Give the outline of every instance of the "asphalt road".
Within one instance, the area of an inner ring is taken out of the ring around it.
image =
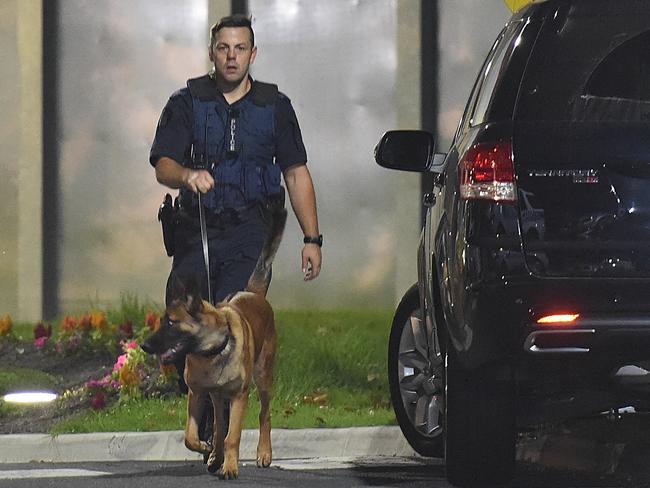
[[[435,486],[449,486],[444,480],[444,470],[439,464],[406,462],[402,463],[378,464],[371,462],[358,464],[341,470],[339,462],[328,463],[324,462],[313,463],[302,461],[294,466],[282,463],[278,466],[265,469],[257,468],[253,463],[241,466],[239,479],[232,481],[223,481],[208,473],[200,462],[136,462],[68,464],[21,464],[0,466],[0,486],[15,488],[35,487],[106,488],[118,487],[123,488],[172,488],[220,484],[241,487],[331,487],[342,488],[367,486],[380,487],[398,487],[421,488]]]
[[[226,483],[232,486],[325,487],[337,488],[358,487],[448,487],[441,460],[421,458],[408,449],[397,427],[324,429],[297,431],[276,430],[274,452],[278,454],[270,469],[258,469],[250,459],[254,459],[255,433],[245,431],[247,441],[243,445],[239,480],[227,482],[208,474],[197,456],[189,458],[181,442],[182,432],[73,435],[53,438],[46,436],[0,436],[0,487],[86,487],[155,488],[203,486]],[[602,417],[566,423],[549,430],[539,430],[521,439],[518,448],[517,476],[507,488],[650,488],[650,415],[644,414],[612,420]]]
[[[0,487],[15,488],[37,487],[43,488],[167,488],[213,486],[217,485],[242,487],[335,488],[368,487],[447,488],[451,486],[444,480],[444,467],[439,460],[381,459],[367,458],[348,464],[334,459],[283,461],[268,469],[260,469],[249,463],[242,465],[239,479],[232,481],[223,481],[207,473],[201,462],[124,462],[102,463],[40,463],[0,465]],[[556,472],[529,465],[519,464],[517,477],[507,488],[595,488],[648,487],[650,480],[618,475],[614,476],[592,475],[585,473]]]

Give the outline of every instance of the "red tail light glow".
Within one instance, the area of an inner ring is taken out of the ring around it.
[[[512,144],[508,141],[493,143],[481,143],[475,145],[467,151],[459,166],[460,187],[461,199],[482,199],[505,202],[516,202],[516,192],[514,170],[512,155]]]
[[[574,322],[579,316],[579,314],[557,314],[555,315],[550,315],[541,317],[537,321],[538,324],[565,324]]]

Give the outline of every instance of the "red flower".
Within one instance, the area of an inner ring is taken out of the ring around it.
[[[52,336],[52,328],[51,324],[46,327],[45,326],[42,322],[39,322],[34,328],[34,339],[37,340],[44,337],[46,339]]]
[[[90,314],[86,314],[81,317],[78,323],[79,328],[83,330],[88,331],[92,328],[92,318]]]
[[[128,320],[119,325],[119,332],[124,335],[124,336],[129,338],[132,337],[134,332],[132,322]]]
[[[156,332],[160,327],[160,316],[155,313],[150,311],[151,312],[147,312],[145,319],[145,324],[152,332]]]
[[[75,317],[71,316],[65,316],[62,321],[61,325],[64,331],[71,331],[77,327],[77,320]]]
[[[90,405],[93,410],[98,410],[103,409],[106,405],[106,399],[105,394],[101,391],[97,391],[91,400]]]

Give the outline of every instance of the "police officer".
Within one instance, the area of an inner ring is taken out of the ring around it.
[[[289,99],[273,85],[253,80],[248,73],[257,53],[250,19],[240,14],[222,18],[211,30],[209,57],[214,66],[208,75],[188,80],[187,86],[172,94],[161,115],[150,154],[150,163],[154,166],[158,182],[172,189],[178,189],[181,206],[180,220],[175,233],[172,272],[182,278],[194,277],[201,285],[204,298],[219,302],[233,292],[243,289],[255,265],[266,237],[267,227],[264,211],[269,202],[283,198],[282,175],[294,212],[305,237],[301,260],[304,280],[310,281],[320,273],[322,237],[319,232],[314,187],[306,164],[307,158],[296,116]],[[211,298],[209,298],[198,205],[203,205],[207,234]],[[170,280],[168,280],[166,299],[170,299]]]
[[[171,96],[161,115],[150,155],[150,162],[155,167],[157,180],[170,188],[179,189],[184,210],[192,217],[197,194],[201,192],[206,210],[209,236],[213,301],[218,302],[232,292],[243,288],[255,264],[265,237],[265,224],[260,208],[267,200],[281,196],[280,175],[283,175],[292,206],[305,237],[302,253],[302,267],[305,281],[316,278],[320,272],[322,239],[319,234],[315,195],[299,126],[289,99],[272,85],[252,80],[248,71],[257,54],[251,22],[245,16],[233,15],[222,19],[212,27],[209,57],[215,66],[208,75],[188,81],[187,86]],[[205,274],[198,226],[183,225],[176,237],[176,249],[172,269],[182,277]]]

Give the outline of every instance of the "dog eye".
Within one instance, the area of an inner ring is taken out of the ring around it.
[[[179,324],[181,322],[178,320],[173,320],[169,318],[167,318],[167,322],[168,326],[172,327]]]

